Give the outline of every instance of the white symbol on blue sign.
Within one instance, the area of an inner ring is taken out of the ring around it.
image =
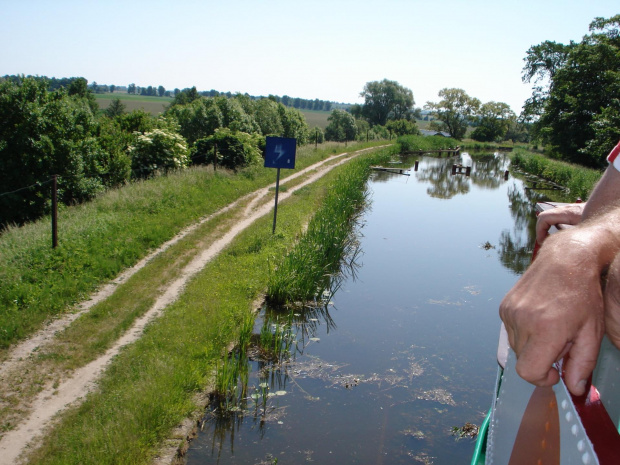
[[[274,150],[274,153],[277,155],[274,161],[276,164],[286,153],[281,144],[277,144]],[[290,160],[287,160],[287,163],[290,163]]]

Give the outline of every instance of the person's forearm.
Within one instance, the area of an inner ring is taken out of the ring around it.
[[[614,205],[590,210],[590,214],[586,217],[586,211],[584,211],[584,221],[575,228],[560,235],[559,239],[564,239],[564,234],[570,234],[570,239],[573,243],[582,244],[595,257],[600,271],[604,272],[609,265],[620,251],[620,204],[617,200]],[[569,243],[565,246],[571,246]]]
[[[584,220],[600,214],[604,212],[613,206],[619,204],[620,198],[620,172],[610,165],[605,172],[593,190],[584,208],[583,215]]]

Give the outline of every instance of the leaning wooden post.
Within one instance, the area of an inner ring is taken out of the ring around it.
[[[53,175],[52,178],[52,247],[55,248],[58,246],[57,217],[57,175]]]

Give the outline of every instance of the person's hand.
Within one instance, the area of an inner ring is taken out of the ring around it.
[[[541,245],[548,235],[549,229],[553,226],[561,224],[570,225],[576,225],[581,222],[583,211],[585,207],[586,203],[577,203],[560,206],[543,211],[538,216],[536,227],[536,241]]]
[[[559,382],[559,375],[552,365],[564,357],[564,380],[569,390],[576,395],[585,393],[586,381],[595,367],[604,330],[603,297],[600,279],[601,270],[599,258],[593,246],[597,240],[589,230],[575,229],[557,233],[547,238],[536,259],[513,288],[507,293],[500,306],[500,315],[506,327],[510,345],[517,355],[516,371],[524,380],[539,386],[549,386]]]

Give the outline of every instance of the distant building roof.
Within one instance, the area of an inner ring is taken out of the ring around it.
[[[421,134],[425,136],[436,136],[451,137],[451,134],[446,132],[440,131],[434,131],[422,129],[420,129]]]

